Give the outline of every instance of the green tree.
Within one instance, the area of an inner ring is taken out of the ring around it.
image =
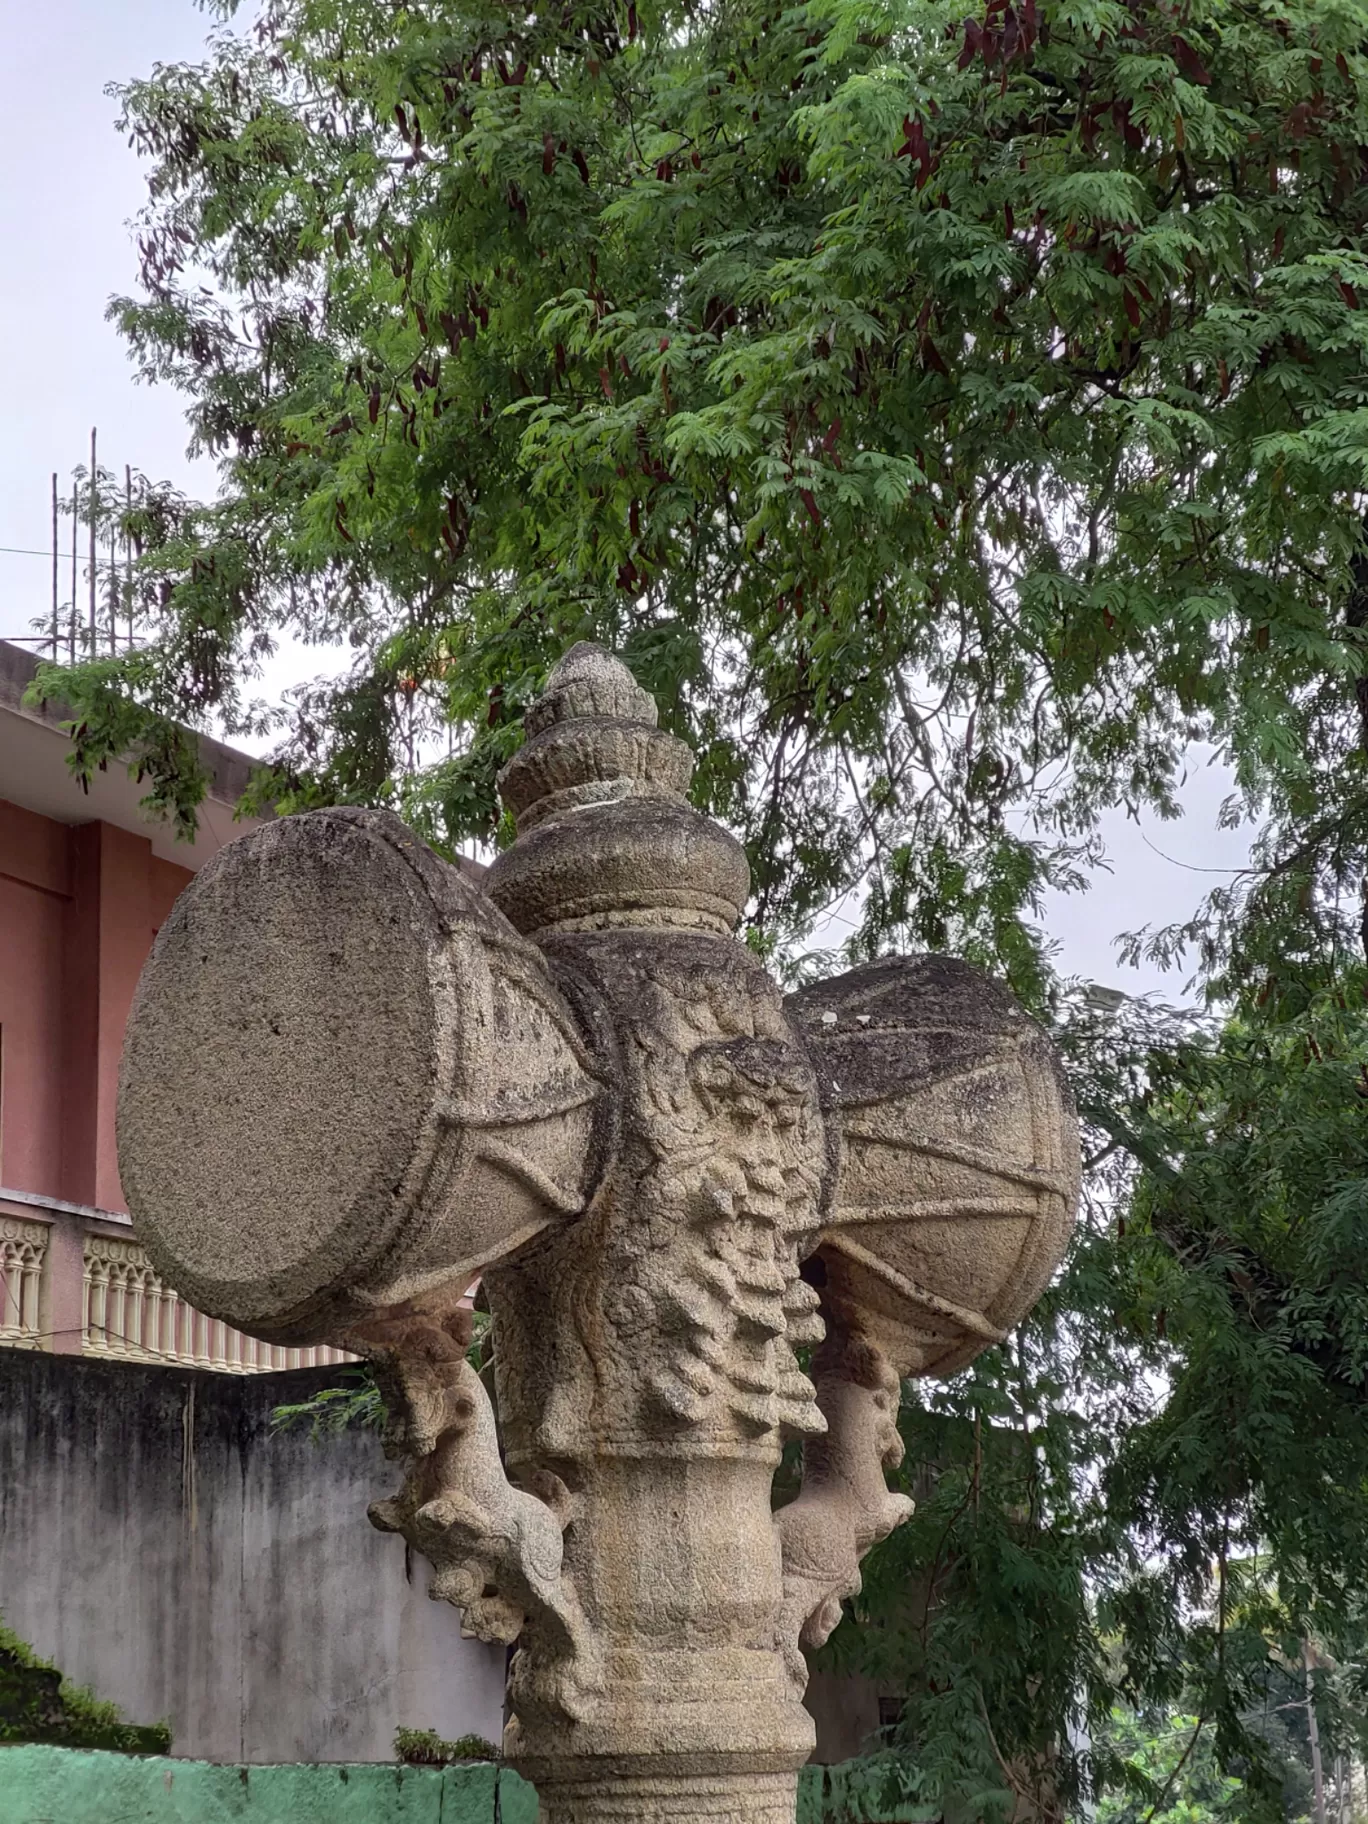
[[[832,894],[867,880],[864,934],[984,953],[1038,988],[1038,941],[1022,922],[1044,882],[1076,880],[1100,807],[1122,802],[1170,813],[1189,740],[1220,744],[1297,892],[1309,872],[1358,888],[1365,797],[1358,706],[1365,615],[1352,587],[1365,456],[1367,7],[1356,0],[992,0],[965,19],[964,0],[732,0],[713,6],[571,0],[537,12],[476,1],[268,0],[257,20],[219,31],[203,66],[163,68],[121,90],[127,134],[152,167],[140,239],[143,293],[113,307],[145,373],[185,390],[196,447],[221,463],[220,498],[147,511],[141,654],[60,680],[80,719],[79,765],[98,765],[131,738],[126,693],[150,712],[257,725],[252,673],[281,630],[355,650],[351,677],[301,694],[285,715],[281,765],[262,789],[289,804],[397,798],[439,843],[496,831],[493,778],[547,662],[572,635],[596,634],[618,644],[701,752],[700,798],[746,835],[756,876],[752,929],[769,944],[793,943]],[[184,762],[146,720],[147,762],[158,795],[188,818],[195,793],[164,783]],[[450,731],[454,755],[407,773],[413,729]]]
[[[988,0],[965,18],[965,0],[722,0],[708,6],[568,0],[537,11],[474,0],[271,0],[250,26],[228,6],[203,66],[161,69],[121,90],[128,135],[151,163],[139,295],[114,306],[144,372],[186,392],[195,444],[220,462],[220,495],[202,504],[150,489],[137,504],[137,650],[42,674],[38,688],[71,701],[79,770],[132,753],[156,801],[188,825],[201,786],[173,719],[281,735],[257,797],[290,808],[331,801],[395,803],[439,846],[503,837],[492,783],[550,660],[575,636],[617,645],[700,753],[698,800],[746,837],[755,875],[751,938],[793,967],[825,903],[862,883],[860,950],[947,947],[1003,970],[1065,1043],[1087,1126],[1090,1195],[1068,1271],[1022,1336],[946,1386],[914,1389],[903,1412],[921,1508],[871,1561],[866,1591],[831,1653],[894,1678],[906,1698],[887,1777],[930,1815],[1006,1816],[1027,1795],[1045,1814],[1125,1779],[1111,1714],[1194,1715],[1247,1815],[1282,1816],[1281,1761],[1253,1724],[1307,1638],[1337,1643],[1356,1628],[1368,1540],[1362,891],[1368,816],[1368,573],[1363,542],[1368,424],[1368,0]],[[1261,833],[1256,865],[1182,930],[1134,936],[1162,956],[1193,944],[1224,1018],[1185,1027],[1144,1006],[1111,1018],[1062,991],[1035,920],[1043,886],[1079,884],[1105,807],[1176,813],[1184,755],[1196,739],[1218,746]],[[352,652],[353,670],[273,711],[253,699],[259,667],[283,632]],[[1356,1739],[1365,1709],[1350,1679],[1312,1681],[1327,1753]],[[1257,1553],[1278,1601],[1240,1582]]]
[[[1110,1733],[1127,1775],[1126,1789],[1104,1799],[1097,1809],[1097,1824],[1142,1824],[1147,1816],[1159,1824],[1207,1824],[1232,1815],[1239,1782],[1220,1772],[1208,1741],[1199,1734],[1199,1718],[1175,1712],[1147,1719],[1118,1706],[1113,1710]]]

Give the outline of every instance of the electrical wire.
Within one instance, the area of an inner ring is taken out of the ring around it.
[[[51,559],[53,555],[51,549],[41,550],[34,548],[0,546],[0,554],[29,555]],[[123,566],[121,560],[111,560],[96,558],[96,569],[112,569],[120,572]],[[76,556],[77,561],[83,561],[78,553],[66,552],[58,552],[58,558],[68,560]],[[84,561],[89,562],[88,555]]]

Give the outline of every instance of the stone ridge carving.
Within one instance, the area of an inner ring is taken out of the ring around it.
[[[615,1160],[572,1245],[536,1257],[517,1273],[517,1292],[499,1301],[511,1346],[500,1350],[501,1400],[510,1452],[529,1462],[594,1448],[629,1453],[752,1454],[777,1463],[783,1437],[821,1428],[813,1389],[794,1352],[820,1339],[816,1293],[800,1278],[800,1260],[814,1243],[827,1157],[811,1065],[786,1022],[774,984],[744,951],[678,932],[644,950],[637,938],[606,932],[551,941],[547,951],[567,995],[612,1032],[619,1126]],[[513,1364],[530,1359],[533,1335],[554,1338],[555,1369],[544,1389],[524,1388]],[[521,1414],[535,1415],[536,1437],[524,1436]]]
[[[371,1514],[435,1565],[434,1588],[481,1638],[514,1643],[504,1752],[538,1788],[543,1824],[793,1824],[797,1775],[813,1744],[803,1653],[825,1639],[860,1582],[862,1556],[911,1509],[884,1481],[902,1453],[895,1421],[900,1374],[948,1371],[1003,1335],[1045,1283],[1071,1223],[1078,1168],[1073,1110],[1046,1043],[1006,992],[949,959],[885,959],[787,998],[733,934],[750,882],[741,845],[686,802],[691,760],[625,667],[598,648],[575,646],[553,670],[501,785],[520,832],[476,890],[384,813],[333,810],[282,820],[233,844],[190,886],[157,941],[130,1025],[120,1115],[121,1165],[140,1234],[161,1270],[203,1309],[269,1340],[338,1341],[373,1361],[404,1480]],[[478,1272],[490,1306],[498,1414],[469,1360],[461,1295]],[[773,1513],[773,1474],[788,1438],[804,1441],[798,1498]]]
[[[683,800],[693,769],[693,755],[683,742],[649,725],[598,721],[558,723],[522,748],[500,775],[500,788],[505,804],[514,812],[520,836],[546,819],[590,805],[633,799]]]
[[[899,1378],[891,1364],[862,1337],[833,1323],[812,1364],[818,1404],[826,1421],[826,1433],[805,1443],[801,1493],[774,1516],[782,1553],[784,1595],[778,1634],[792,1686],[800,1697],[808,1680],[803,1652],[823,1646],[841,1618],[843,1602],[861,1591],[860,1560],[914,1511],[910,1497],[888,1491],[884,1472],[900,1466],[905,1450],[895,1422],[901,1393]]]
[[[627,928],[693,929],[727,937],[735,926],[749,891],[749,867],[740,844],[705,818],[670,799],[606,795],[539,822],[496,858],[483,885],[517,930],[539,945],[558,932]],[[611,807],[615,821],[588,841],[579,820]]]
[[[379,1530],[401,1534],[435,1566],[429,1594],[462,1610],[464,1632],[484,1641],[511,1644],[530,1631],[538,1638],[538,1678],[524,1683],[523,1696],[567,1717],[579,1713],[584,1688],[594,1682],[593,1649],[576,1597],[562,1577],[562,1533],[573,1512],[573,1500],[559,1477],[543,1472],[533,1492],[514,1487],[504,1472],[491,1400],[467,1353],[473,1333],[469,1310],[414,1301],[352,1327],[346,1343],[370,1362],[386,1407],[385,1454],[404,1463],[405,1479],[397,1495],[371,1504],[370,1519]]]

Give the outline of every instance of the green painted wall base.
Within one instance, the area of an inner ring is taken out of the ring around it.
[[[496,1824],[536,1824],[537,1805],[534,1791],[508,1770],[485,1764],[436,1768],[358,1764],[228,1766],[160,1757],[140,1757],[39,1746],[0,1747],[0,1824]]]
[[[0,1824],[537,1824],[535,1791],[509,1770],[486,1763],[438,1768],[367,1764],[229,1766],[178,1759],[25,1745],[0,1747]],[[797,1824],[894,1824],[907,1813],[875,1811],[867,1797],[868,1773],[858,1762],[842,1767],[804,1769],[800,1784]]]

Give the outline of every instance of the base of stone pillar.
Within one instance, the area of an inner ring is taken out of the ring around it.
[[[688,1819],[689,1824],[794,1824],[797,1792],[796,1773],[730,1773],[713,1775],[631,1776],[592,1775],[581,1780],[539,1782],[540,1824],[662,1824]]]

